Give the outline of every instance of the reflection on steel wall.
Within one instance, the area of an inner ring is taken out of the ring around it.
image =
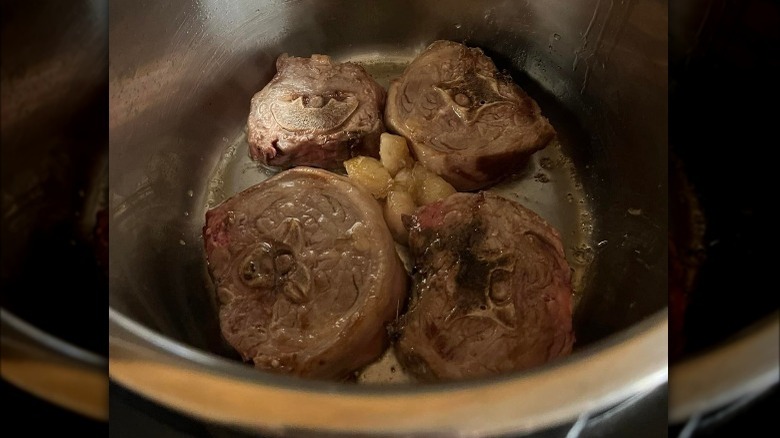
[[[103,420],[107,419],[107,397],[105,311],[108,280],[105,268],[99,263],[101,247],[95,233],[107,191],[107,1],[3,1],[2,6],[2,93],[0,130],[2,134],[2,241],[0,332],[0,371],[4,380],[36,396],[84,416]],[[5,411],[10,421],[19,421],[37,413]],[[31,404],[20,399],[10,405],[18,409]],[[42,406],[41,415],[55,410]]]

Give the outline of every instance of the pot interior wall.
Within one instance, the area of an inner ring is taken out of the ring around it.
[[[588,249],[590,264],[574,319],[580,348],[634,324],[666,306],[667,252],[666,2],[644,0],[621,5],[589,0],[573,4],[564,0],[519,2],[311,1],[265,1],[121,2],[111,7],[110,88],[110,273],[111,277],[110,306],[160,333],[201,349],[233,357],[221,340],[201,239],[209,178],[228,147],[242,135],[251,96],[273,77],[275,57],[284,52],[300,56],[321,53],[337,57],[409,58],[435,39],[448,39],[480,47],[534,97],[560,134],[564,150],[573,163],[593,211],[593,241],[602,243]]]
[[[107,60],[108,56],[107,11],[101,2],[48,0],[39,2],[2,2],[2,19],[2,249],[0,305],[33,325],[66,341],[102,354],[106,353],[105,314],[108,288],[105,255],[100,266],[101,251],[95,238],[99,210],[106,208],[108,160],[106,114],[108,106]]]
[[[680,160],[703,211],[706,232],[702,244],[704,256],[697,283],[691,293],[685,317],[686,354],[692,354],[711,348],[775,312],[780,304],[776,293],[767,293],[765,273],[774,271],[775,247],[765,244],[767,230],[772,228],[773,204],[767,201],[775,184],[775,164],[770,160],[744,159],[745,165],[736,169],[733,155],[708,153],[721,146],[743,145],[761,145],[774,136],[772,128],[775,116],[772,111],[765,111],[763,104],[779,94],[775,79],[780,72],[777,53],[780,42],[780,8],[775,4],[750,1],[731,4],[723,2],[711,5],[680,1],[671,32],[671,97],[674,109],[670,114],[670,148]],[[740,86],[723,88],[717,94],[711,91],[727,81]],[[738,112],[723,111],[723,108],[741,108]],[[696,37],[687,30],[698,29]]]

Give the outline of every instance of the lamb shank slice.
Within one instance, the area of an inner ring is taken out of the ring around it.
[[[379,204],[367,193],[344,177],[323,170],[300,167],[279,174],[232,197],[206,214],[204,237],[209,267],[218,293],[220,323],[223,336],[247,361],[252,361],[257,368],[313,378],[340,378],[376,359],[387,347],[386,324],[394,320],[406,297],[407,275],[398,257]]]
[[[489,186],[523,168],[531,154],[545,147],[555,135],[555,131],[546,118],[542,116],[539,106],[508,75],[499,73],[491,59],[480,50],[449,41],[436,41],[412,61],[400,78],[392,82],[389,88],[385,117],[387,126],[409,140],[417,159],[460,191],[471,191]]]
[[[276,61],[277,73],[271,81],[252,98],[247,128],[250,155],[253,159],[272,166],[289,167],[303,165],[334,169],[342,167],[343,161],[357,155],[378,156],[380,134],[384,131],[382,115],[385,99],[384,89],[360,66],[351,62],[335,63],[326,55],[314,55],[309,58],[291,57],[283,53]]]
[[[572,292],[569,269],[558,232],[533,212],[514,202],[493,194],[482,192],[477,194],[457,193],[437,202],[420,208],[408,220],[410,250],[415,261],[412,296],[408,311],[398,323],[397,355],[408,371],[423,380],[458,380],[527,369],[570,353],[574,340],[572,325]]]

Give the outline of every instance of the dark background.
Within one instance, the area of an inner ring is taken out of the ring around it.
[[[775,285],[768,284],[768,275],[776,270],[777,246],[768,239],[774,226],[773,214],[777,192],[777,164],[773,159],[778,143],[777,127],[780,120],[780,2],[768,0],[727,1],[726,0],[670,2],[670,103],[669,113],[670,149],[682,160],[683,166],[701,204],[706,222],[706,260],[701,268],[698,287],[692,294],[686,317],[687,351],[694,352],[708,348],[777,309],[780,296]]]

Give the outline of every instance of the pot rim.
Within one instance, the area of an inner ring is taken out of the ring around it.
[[[108,377],[106,373],[107,361],[105,357],[69,343],[27,322],[4,308],[0,307],[0,352],[0,374],[4,380],[40,398],[58,406],[96,420],[103,421],[108,420]]]
[[[692,356],[671,367],[669,378],[669,420],[671,424],[683,422],[695,415],[707,413],[724,406],[742,397],[765,390],[780,380],[780,311],[775,311],[729,339],[708,350]]]
[[[471,381],[436,384],[371,386],[312,381],[260,372],[244,364],[190,347],[144,326],[109,307],[109,376],[118,383],[157,402],[199,418],[266,431],[305,433],[313,431],[408,434],[450,431],[459,434],[496,434],[537,430],[576,419],[582,413],[605,409],[633,395],[654,389],[668,380],[668,321],[666,308],[632,326],[550,365],[524,373]]]

